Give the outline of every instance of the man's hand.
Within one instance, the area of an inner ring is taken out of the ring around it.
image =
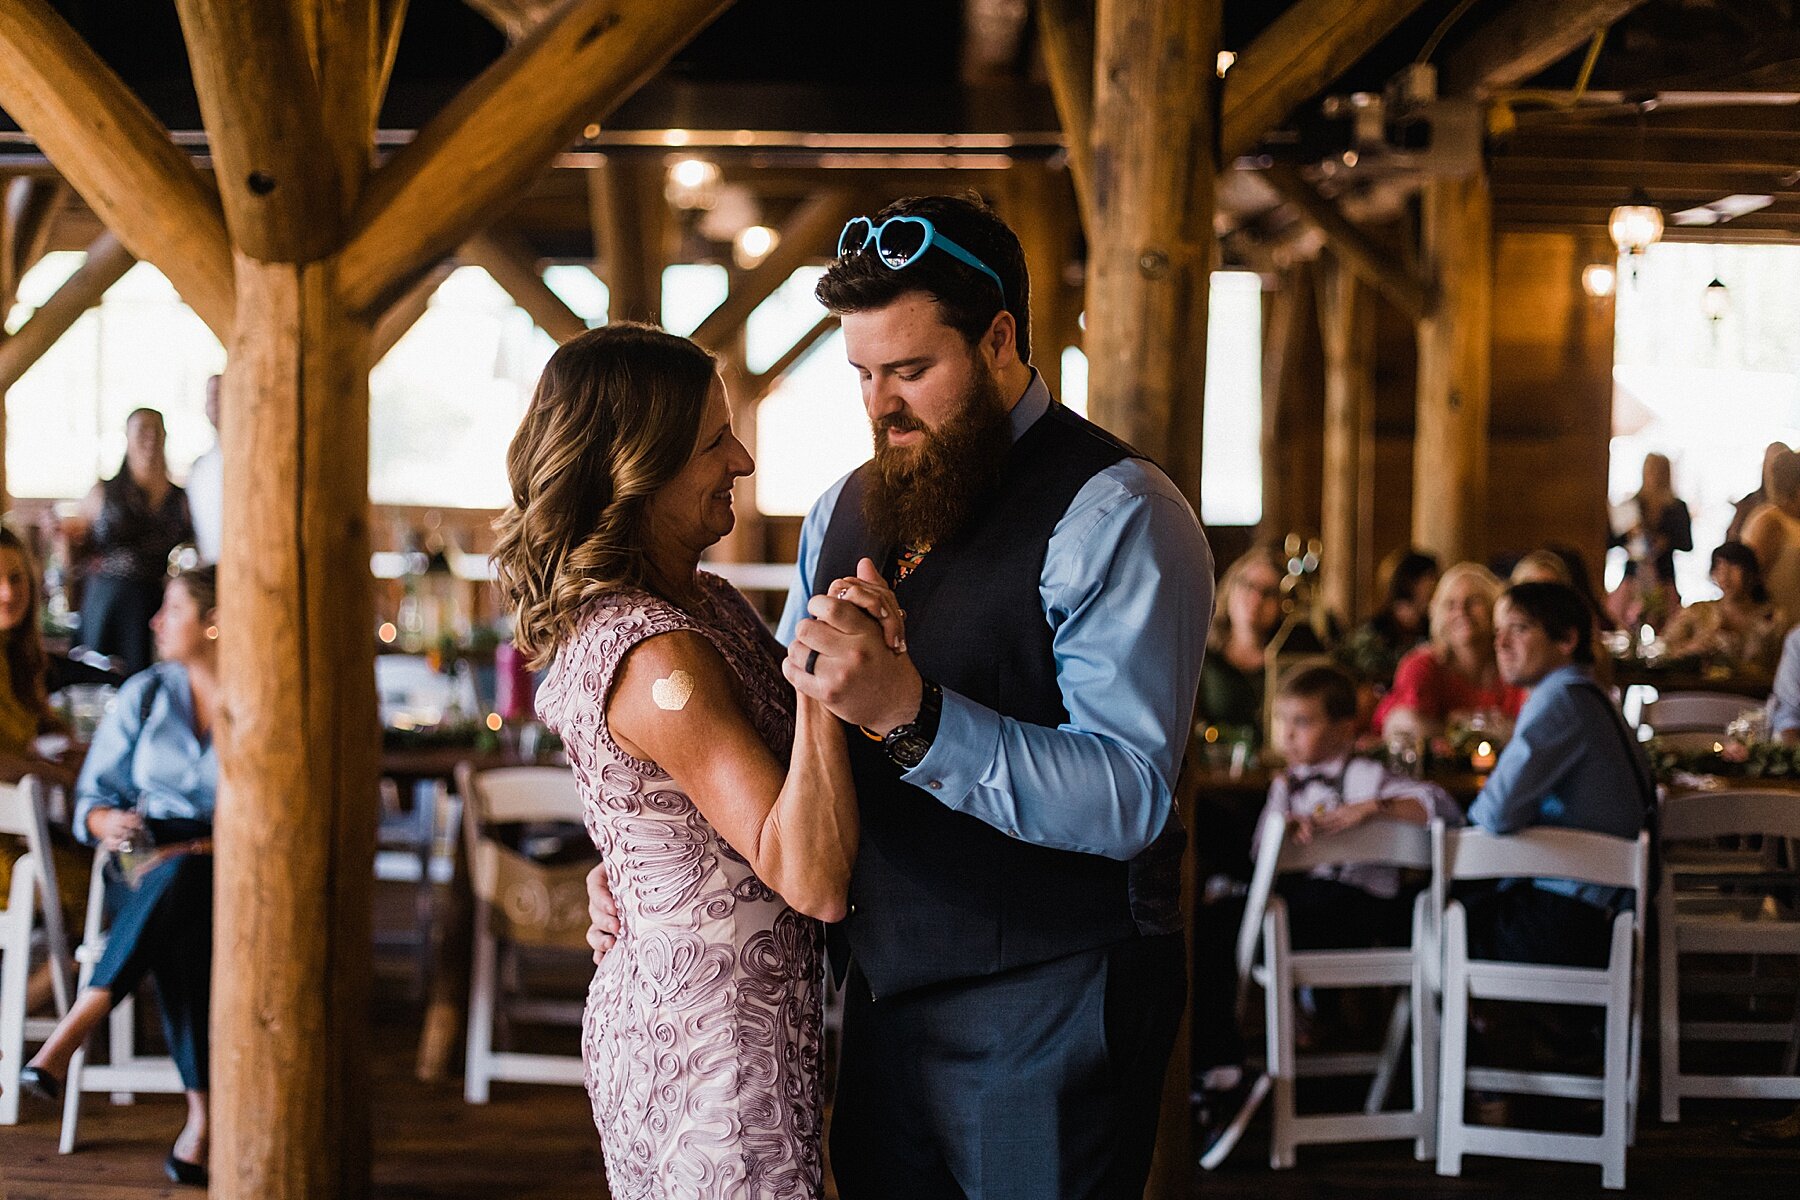
[[[604,863],[599,863],[586,876],[589,915],[591,924],[586,939],[593,951],[593,960],[598,966],[615,944],[620,931],[620,924],[616,904],[610,889]]]
[[[891,619],[899,614],[898,603],[870,559],[860,560],[855,580],[839,580],[828,593],[814,596],[807,607],[811,616],[800,623],[782,670],[795,689],[820,701],[837,717],[883,735],[918,715],[924,682],[904,650],[903,631],[896,652]],[[868,604],[889,608],[888,629],[867,613]]]

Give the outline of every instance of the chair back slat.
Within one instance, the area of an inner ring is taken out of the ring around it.
[[[582,822],[584,816],[582,800],[572,771],[564,767],[519,766],[474,771],[465,763],[458,766],[457,779],[468,819],[477,826],[495,823],[551,821]]]
[[[32,797],[21,783],[0,785],[0,834],[31,838],[35,836],[35,822],[32,809]]]
[[[1776,837],[1800,839],[1800,794],[1767,789],[1735,789],[1727,791],[1699,793],[1670,797],[1658,809],[1659,834],[1663,842],[1701,840],[1730,836],[1759,834]]]
[[[1699,691],[1667,693],[1644,706],[1640,721],[1661,736],[1683,732],[1721,732],[1744,712],[1761,706],[1754,700],[1735,694]]]
[[[1577,829],[1537,826],[1506,835],[1494,835],[1478,829],[1443,829],[1438,874],[1445,881],[1510,878],[1567,879],[1598,886],[1643,889],[1647,867],[1647,833],[1633,840]]]

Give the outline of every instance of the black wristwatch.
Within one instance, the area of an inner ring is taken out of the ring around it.
[[[913,720],[902,724],[889,731],[882,739],[883,750],[889,759],[904,770],[910,770],[918,766],[931,747],[938,729],[942,707],[942,692],[939,686],[927,680],[923,681],[920,708]]]

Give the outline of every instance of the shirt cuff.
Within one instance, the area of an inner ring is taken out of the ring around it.
[[[998,752],[1003,719],[999,714],[948,689],[943,689],[941,714],[937,733],[930,748],[918,765],[902,775],[904,781],[926,791],[948,807],[958,810],[977,785]]]

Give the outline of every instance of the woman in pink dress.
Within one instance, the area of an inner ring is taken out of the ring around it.
[[[821,1193],[820,921],[841,919],[859,831],[841,726],[813,701],[799,703],[781,674],[782,651],[743,597],[697,566],[701,552],[733,528],[732,486],[754,463],[731,429],[729,408],[712,358],[693,343],[648,326],[617,324],[593,330],[562,346],[549,361],[507,457],[514,502],[502,518],[495,564],[515,615],[515,641],[536,666],[555,659],[538,699],[539,715],[562,736],[620,912],[621,935],[591,985],[582,1035],[589,1090],[614,1200],[787,1200]],[[900,641],[897,607],[847,587],[848,597],[822,604],[822,619],[841,624],[870,620],[856,604],[885,615],[890,644]]]
[[[1526,691],[1503,681],[1496,666],[1493,611],[1501,586],[1492,573],[1477,563],[1465,562],[1452,566],[1441,577],[1430,604],[1430,641],[1401,658],[1392,687],[1375,711],[1374,720],[1378,733],[1406,731],[1427,739],[1441,735],[1450,721],[1479,713],[1491,722],[1504,740],[1524,701]]]

